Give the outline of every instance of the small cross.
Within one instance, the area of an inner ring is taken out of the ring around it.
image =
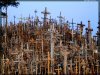
[[[72,18],[72,22],[68,23],[71,24],[72,24],[72,30],[74,30],[74,24],[77,24],[73,22],[73,20]]]
[[[60,75],[60,71],[63,69],[59,68],[59,64],[57,69],[54,70],[57,70],[57,75]]]

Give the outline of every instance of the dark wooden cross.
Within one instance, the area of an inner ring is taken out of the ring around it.
[[[80,29],[82,33],[83,31],[83,27],[85,26],[82,22],[82,20],[80,24],[76,24],[80,26]]]
[[[46,9],[42,12],[40,13],[44,14],[44,19],[43,17],[44,21],[45,22],[46,22],[47,18],[48,20],[47,15],[51,13],[47,11],[47,7],[44,8]]]
[[[63,17],[61,15],[61,11],[59,16],[57,16],[59,19],[61,25],[62,23],[62,21]]]
[[[72,24],[72,30],[74,30],[74,24],[77,24],[73,22],[73,20],[72,18],[72,22],[68,23],[71,24]]]

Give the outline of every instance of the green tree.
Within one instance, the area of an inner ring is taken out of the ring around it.
[[[20,3],[16,1],[18,0],[0,0],[0,9],[5,8],[6,11],[4,12],[1,11],[0,14],[0,18],[4,18],[5,16],[6,20],[6,24],[5,29],[6,27],[5,32],[7,35],[7,10],[8,6],[10,6],[17,7],[19,4]],[[4,34],[4,30],[2,30],[2,26],[0,24],[0,39],[3,39],[2,38],[3,34]],[[2,47],[2,41],[3,40],[0,40],[0,52],[3,48]]]

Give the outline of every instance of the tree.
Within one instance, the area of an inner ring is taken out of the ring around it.
[[[5,8],[6,11],[5,12],[0,12],[0,15],[2,15],[0,16],[1,17],[1,16],[4,16],[2,18],[4,18],[5,17],[6,18],[6,25],[5,28],[6,28],[5,30],[5,32],[7,36],[7,8],[8,8],[8,6],[13,6],[13,7],[17,7],[19,5],[19,2],[17,2],[17,0],[0,0],[0,9]],[[0,32],[2,33],[0,34],[0,39],[2,39],[3,33],[4,33],[2,29],[2,26],[0,26]],[[2,50],[2,41],[0,41],[0,50]],[[5,37],[6,38],[6,37]],[[6,39],[7,40],[7,39]]]
[[[19,4],[20,3],[16,1],[18,0],[0,0],[0,6],[1,8],[4,7],[12,6],[17,7]]]
[[[20,3],[16,1],[18,0],[0,0],[0,9],[4,7],[5,8],[7,9],[8,5],[9,6],[17,7],[19,4]],[[7,13],[1,12],[2,17],[3,16],[7,15]]]

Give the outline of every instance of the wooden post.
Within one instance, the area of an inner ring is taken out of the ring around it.
[[[50,64],[50,55],[48,51],[48,75],[49,75],[50,71],[50,66],[49,68]]]
[[[4,55],[3,53],[2,65],[2,73],[3,75],[5,70],[4,69],[5,66],[4,61]]]
[[[71,75],[73,75],[73,71],[72,64],[72,58],[70,61],[70,67]]]
[[[76,74],[77,75],[78,74],[78,70],[77,63],[78,62],[76,58],[76,62],[75,60],[76,64],[75,70]]]

